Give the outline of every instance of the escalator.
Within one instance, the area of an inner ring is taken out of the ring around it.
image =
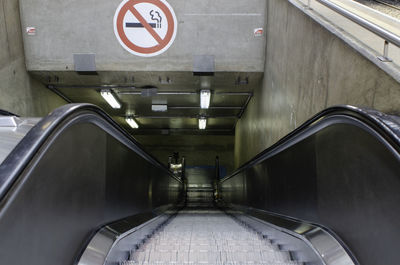
[[[300,265],[304,263],[295,261],[290,251],[281,249],[279,245],[270,240],[266,233],[261,233],[230,213],[220,208],[214,202],[214,192],[207,187],[213,178],[207,178],[207,170],[190,169],[189,182],[185,204],[165,222],[152,231],[150,235],[138,240],[131,240],[135,243],[130,251],[127,260],[120,262],[121,265],[171,264],[233,264],[282,265]],[[193,183],[200,181],[198,177],[203,181],[203,188]]]
[[[234,172],[217,183],[189,183],[185,194],[183,181],[146,152],[135,140],[106,114],[95,106],[84,104],[70,104],[57,109],[43,119],[27,119],[11,116],[0,116],[0,264],[29,264],[33,265],[60,264],[242,264],[308,265],[313,264],[396,264],[400,257],[396,247],[400,244],[400,215],[397,209],[400,204],[400,161],[399,118],[374,111],[345,106],[334,107],[323,111]]]
[[[280,249],[255,231],[247,227],[220,210],[203,208],[199,209],[192,209],[188,208],[179,212],[170,222],[161,228],[151,237],[136,249],[132,251],[128,261],[121,262],[125,265],[148,264],[244,264],[299,265],[300,263],[292,260],[289,252]]]

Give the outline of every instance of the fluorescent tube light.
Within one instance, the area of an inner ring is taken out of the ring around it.
[[[111,107],[115,109],[119,109],[121,108],[121,104],[120,103],[110,90],[102,90],[100,93],[102,97],[106,100]]]
[[[152,107],[152,111],[157,112],[166,112],[168,108],[167,105],[155,104],[153,104]]]
[[[206,118],[199,118],[198,121],[199,125],[199,129],[204,130],[206,128],[207,120]]]
[[[126,121],[130,126],[131,127],[134,129],[140,128],[139,127],[139,126],[135,120],[133,119],[135,118],[128,117],[125,119]]]
[[[210,104],[210,100],[211,94],[210,90],[201,90],[200,93],[200,103],[201,109],[208,109]]]

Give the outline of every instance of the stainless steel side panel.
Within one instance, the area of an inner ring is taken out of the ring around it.
[[[305,128],[260,155],[256,159],[220,183],[222,197],[226,202],[259,209],[326,227],[346,249],[350,256],[354,254],[354,261],[365,265],[388,264],[396,264],[400,257],[398,249],[400,242],[400,166],[398,138],[399,126],[394,117],[383,123],[379,113],[363,121],[350,115],[333,115],[319,119]],[[327,261],[336,260],[340,265],[340,259],[334,252],[326,254],[327,264],[335,264]],[[312,240],[317,243],[319,237],[315,236]],[[377,119],[376,124],[372,119]]]
[[[28,263],[33,265],[58,264],[74,264],[96,231],[104,225],[129,216],[149,211],[160,206],[177,202],[182,184],[156,161],[144,152],[134,140],[99,109],[90,105],[67,105],[39,122],[14,149],[0,166],[0,189],[2,197],[0,204],[0,264],[18,265]]]

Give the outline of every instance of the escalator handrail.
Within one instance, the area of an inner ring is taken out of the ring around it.
[[[338,105],[336,106],[330,107],[318,113],[268,148],[259,153],[249,161],[245,163],[228,176],[220,180],[220,183],[224,182],[229,179],[250,168],[262,161],[277,149],[283,146],[288,145],[299,135],[308,128],[326,118],[335,115],[341,115],[355,118],[359,121],[367,124],[372,128],[389,143],[400,154],[400,117],[390,115],[371,109],[357,107],[349,105]]]
[[[21,117],[18,115],[13,113],[6,110],[0,109],[0,116],[10,116]]]
[[[109,125],[110,125],[127,140],[137,148],[134,151],[155,166],[166,172],[169,176],[180,182],[182,182],[177,177],[155,158],[144,150],[143,146],[139,143],[123,128],[117,123],[104,111],[95,105],[83,103],[77,104],[67,104],[56,109],[38,122],[25,136],[10,153],[0,166],[0,200],[2,200],[9,190],[20,174],[27,166],[44,143],[45,143],[49,136],[53,134],[62,123],[75,115],[81,113],[83,114],[92,113],[98,116]]]

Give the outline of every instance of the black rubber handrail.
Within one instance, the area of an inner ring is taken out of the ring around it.
[[[112,119],[108,114],[98,107],[94,105],[80,103],[82,104],[68,104],[58,108],[53,111],[47,116],[40,120],[25,136],[10,153],[0,166],[0,200],[2,200],[10,188],[17,179],[20,174],[26,167],[51,134],[53,134],[61,124],[69,118],[79,113],[86,114],[90,112],[100,117],[119,132],[122,136],[137,148],[136,152],[155,166],[161,169],[178,181],[181,182],[179,179],[154,157],[146,152],[140,143],[139,143],[123,128]]]
[[[259,153],[232,173],[219,181],[221,183],[250,168],[262,161],[277,149],[284,145],[286,145],[293,140],[306,129],[324,119],[333,115],[343,115],[355,118],[365,123],[375,130],[378,134],[388,141],[395,150],[400,153],[400,117],[386,114],[372,109],[363,108],[347,105],[338,105],[326,109],[318,113],[291,132],[282,138],[277,142],[268,148]]]
[[[18,117],[20,116],[13,113],[6,110],[0,109],[0,116],[14,116]]]

